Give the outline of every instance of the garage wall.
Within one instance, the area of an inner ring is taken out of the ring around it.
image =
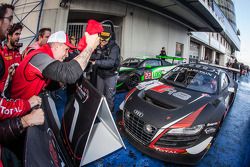
[[[189,37],[187,34],[187,29],[183,28],[175,23],[159,15],[143,9],[137,7],[131,6],[127,6],[127,12],[124,18],[123,27],[122,53],[124,58],[131,57],[140,57],[144,56],[149,57],[153,57],[160,53],[161,47],[165,46],[167,54],[170,55],[175,56],[176,42],[184,44],[184,54],[182,55],[187,55],[189,41]]]

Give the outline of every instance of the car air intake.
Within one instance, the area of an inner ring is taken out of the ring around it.
[[[155,106],[165,109],[170,109],[168,110],[175,109],[176,109],[176,107],[165,102],[165,103],[159,100],[157,100],[146,95],[145,95],[143,99],[148,103],[149,103]]]
[[[145,145],[148,145],[152,139],[154,135],[156,132],[156,128],[153,128],[152,132],[150,133],[146,133],[144,130],[145,123],[142,119],[135,115],[131,112],[129,112],[129,117],[125,116],[124,115],[124,120],[125,128],[126,132],[136,140]],[[128,112],[126,109],[125,112]]]

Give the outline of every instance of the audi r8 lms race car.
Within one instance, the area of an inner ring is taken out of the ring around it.
[[[178,58],[168,56],[168,60],[169,59],[171,58],[173,62],[171,63],[167,61],[165,61],[166,57],[166,56],[163,58],[160,57],[156,58],[149,58],[145,59],[133,58],[129,58],[123,61],[120,68],[119,73],[119,77],[118,79],[116,88],[119,90],[129,90],[135,87],[139,82],[148,80],[157,79],[176,66],[173,64],[174,60],[183,60],[184,58]],[[160,59],[157,58],[162,58]]]
[[[209,149],[215,138],[230,107],[233,103],[237,90],[238,84],[232,80],[224,70],[209,65],[199,64],[186,64],[177,66],[166,74],[159,80],[154,80],[141,83],[129,92],[124,102],[120,107],[123,111],[123,117],[125,133],[131,143],[138,149],[149,156],[169,162],[184,164],[196,164],[205,154]]]

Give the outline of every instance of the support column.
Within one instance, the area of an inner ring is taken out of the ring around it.
[[[200,61],[204,60],[205,56],[205,46],[204,45],[200,45],[199,50],[199,56],[198,57],[199,61]]]
[[[212,53],[212,64],[215,64],[216,55],[216,51],[213,50]]]

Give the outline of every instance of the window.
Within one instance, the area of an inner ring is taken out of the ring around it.
[[[163,60],[162,63],[163,66],[171,66],[173,64],[169,62]]]
[[[177,41],[176,46],[176,56],[181,57],[183,56],[183,52],[184,44],[178,43]]]
[[[207,70],[203,70],[194,68],[178,67],[176,67],[165,75],[163,77],[161,81],[163,82],[170,83],[174,85],[192,90],[206,93],[210,93],[212,94],[217,92],[217,88],[218,84],[217,79],[218,78],[216,74]]]
[[[223,90],[229,85],[229,81],[228,76],[224,73],[222,73],[221,78],[221,90]]]
[[[152,67],[161,66],[161,61],[159,60],[145,60],[140,67]]]

